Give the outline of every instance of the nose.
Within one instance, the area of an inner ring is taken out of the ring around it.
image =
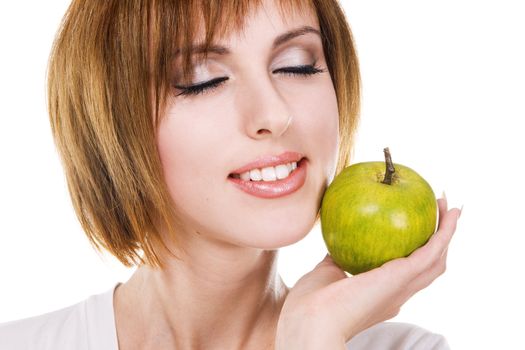
[[[244,92],[241,97],[243,120],[245,127],[246,134],[251,138],[260,140],[280,137],[287,131],[291,124],[292,120],[292,115],[288,104],[276,86],[268,76],[263,79],[260,78],[256,79],[251,79],[252,83],[244,84]]]

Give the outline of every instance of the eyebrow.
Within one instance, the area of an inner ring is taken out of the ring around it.
[[[320,38],[321,36],[320,31],[310,26],[304,26],[288,31],[276,37],[272,45],[273,50],[296,37],[311,33],[317,34]],[[186,51],[190,51],[192,55],[197,54],[210,53],[214,53],[220,55],[227,55],[231,53],[230,49],[228,47],[219,45],[210,45],[207,49],[203,43],[198,45],[190,46],[189,49],[183,50],[177,50],[174,55],[175,57]]]

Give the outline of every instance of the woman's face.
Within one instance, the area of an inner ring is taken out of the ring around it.
[[[293,243],[304,237],[313,226],[325,188],[334,175],[338,151],[338,110],[335,92],[324,56],[316,14],[299,14],[283,19],[276,4],[268,0],[248,21],[243,33],[236,32],[225,38],[218,39],[215,44],[224,48],[208,54],[207,60],[199,62],[197,54],[191,82],[177,79],[181,72],[175,72],[173,94],[177,96],[172,99],[159,126],[157,141],[165,178],[183,226],[177,234],[179,242],[187,242],[191,238],[207,239],[240,246],[273,249]],[[198,85],[211,81],[220,82],[216,86],[200,92],[198,88],[186,89],[188,85]],[[298,161],[298,168],[288,174],[291,167],[285,164]],[[263,163],[249,164],[262,159]],[[281,159],[282,154],[290,157]]]

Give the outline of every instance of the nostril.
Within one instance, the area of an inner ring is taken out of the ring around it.
[[[261,135],[262,134],[266,134],[270,133],[270,131],[266,129],[261,129],[257,131],[257,134]]]

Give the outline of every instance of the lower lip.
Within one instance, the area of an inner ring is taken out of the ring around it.
[[[307,163],[306,159],[304,158],[298,162],[297,167],[288,177],[280,180],[272,181],[245,181],[240,179],[228,177],[228,180],[232,182],[241,190],[251,195],[261,198],[279,198],[290,194],[300,189],[304,184],[306,179]]]

